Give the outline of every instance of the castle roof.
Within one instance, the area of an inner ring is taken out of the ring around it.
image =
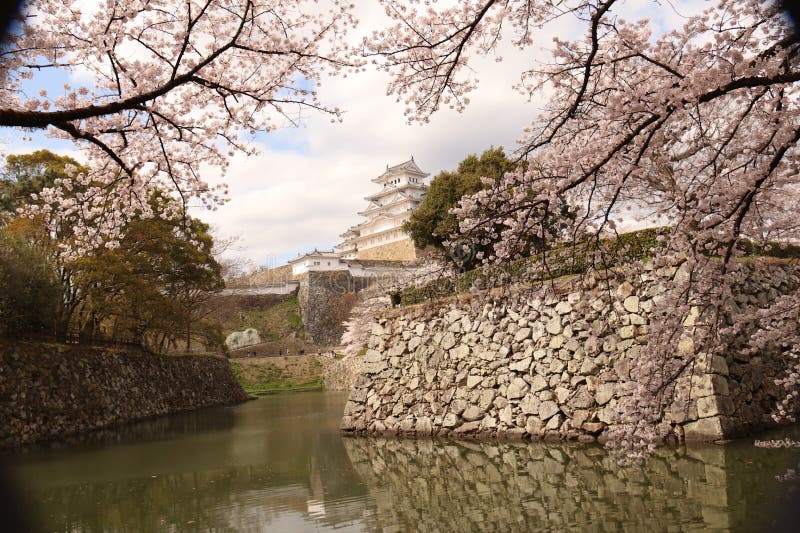
[[[333,250],[320,250],[314,249],[313,251],[302,254],[298,254],[298,257],[288,261],[288,264],[294,264],[308,258],[340,258],[340,253]]]
[[[378,207],[383,207],[402,199],[414,199],[413,197],[408,195],[405,191],[408,189],[413,189],[415,188],[423,191],[427,191],[428,187],[424,185],[408,184],[401,187],[388,187],[372,195],[363,198]],[[388,202],[379,205],[376,200],[393,195],[397,196],[397,198],[392,199]],[[368,206],[367,210],[371,209],[373,206]]]
[[[394,166],[390,167],[388,165],[384,173],[377,177],[370,180],[376,183],[382,183],[388,179],[399,174],[410,174],[422,177],[427,177],[429,174],[422,171],[416,164],[413,157],[409,160]]]

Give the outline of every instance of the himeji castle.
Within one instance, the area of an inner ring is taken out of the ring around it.
[[[360,223],[351,227],[341,235],[343,241],[336,247],[340,252],[343,259],[412,261],[416,259],[416,251],[411,239],[400,227],[408,220],[412,211],[418,207],[426,195],[428,187],[424,180],[430,175],[419,168],[412,157],[410,160],[386,169],[381,175],[370,180],[380,186],[379,191],[365,198],[369,203],[366,209],[358,213],[367,219]]]
[[[419,168],[412,157],[409,161],[388,168],[372,181],[381,187],[377,192],[364,198],[369,202],[365,210],[357,213],[366,219],[362,222],[351,227],[341,235],[343,241],[336,246],[336,250],[316,250],[301,255],[290,261],[293,276],[298,276],[309,271],[327,271],[348,270],[353,272],[363,268],[359,261],[396,261],[401,262],[416,261],[417,251],[411,239],[401,228],[404,222],[408,220],[413,210],[419,206],[427,193],[428,187],[424,180],[430,175]]]

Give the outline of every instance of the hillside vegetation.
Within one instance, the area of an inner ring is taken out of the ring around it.
[[[230,364],[234,374],[247,393],[254,395],[261,395],[279,392],[318,390],[323,387],[322,370],[322,365],[315,356],[281,356],[283,357],[246,358],[231,360]]]
[[[216,297],[211,303],[212,308],[208,318],[220,327],[224,335],[250,328],[257,329],[263,342],[258,345],[246,347],[233,351],[231,355],[249,354],[254,353],[256,357],[277,355],[296,354],[303,350],[307,353],[316,353],[316,348],[304,341],[304,327],[300,311],[299,302],[296,295],[225,295]]]

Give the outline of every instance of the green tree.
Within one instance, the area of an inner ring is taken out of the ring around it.
[[[463,196],[476,193],[483,188],[482,177],[496,179],[515,168],[515,163],[507,158],[502,148],[491,148],[484,152],[480,157],[474,154],[470,155],[460,163],[456,171],[443,171],[434,177],[427,194],[420,206],[415,210],[403,228],[411,237],[416,245],[421,248],[429,246],[441,251],[445,251],[444,241],[448,240],[451,235],[458,233],[458,219],[449,211],[457,206]]]
[[[59,280],[43,249],[36,243],[17,236],[0,233],[0,337],[9,337],[50,336],[54,335],[59,312],[59,305],[62,288]]]
[[[72,236],[69,224],[48,232],[40,218],[15,217],[13,213],[16,208],[40,201],[32,196],[66,176],[70,165],[80,168],[73,159],[42,150],[32,154],[8,156],[0,184],[6,223],[1,229],[3,260],[0,272],[3,294],[0,311],[4,323],[15,324],[4,328],[0,333],[25,330],[43,331],[42,323],[47,322],[49,334],[56,337],[77,336],[88,339],[102,338],[136,343],[151,349],[176,348],[179,338],[189,347],[193,339],[200,340],[206,345],[219,343],[220,334],[203,321],[206,298],[223,287],[221,268],[212,255],[213,241],[206,224],[187,217],[166,214],[166,196],[156,193],[149,199],[153,217],[135,217],[124,226],[121,238],[75,259],[62,255],[60,246],[68,243]],[[32,314],[29,308],[42,308],[42,317]],[[26,272],[31,279],[21,277]]]
[[[67,156],[61,156],[46,150],[39,150],[29,154],[10,155],[6,156],[6,164],[0,176],[0,212],[12,213],[19,207],[30,204],[34,201],[31,195],[40,193],[43,189],[55,185],[56,180],[67,178],[71,175],[68,171],[73,166],[75,171],[85,170],[78,162]]]
[[[85,172],[85,168],[71,157],[58,155],[46,150],[39,150],[29,154],[8,155],[0,177],[0,225],[4,234],[14,239],[23,240],[43,254],[58,280],[61,292],[57,299],[58,305],[57,317],[54,322],[54,335],[59,338],[66,335],[75,309],[79,306],[82,296],[81,289],[73,282],[74,273],[63,258],[61,245],[68,243],[73,234],[73,225],[65,221],[49,231],[40,217],[29,218],[14,216],[17,208],[41,204],[42,199],[38,196],[44,188],[51,187],[56,184],[58,180],[69,179],[70,172]],[[73,184],[72,195],[78,194],[83,187]]]
[[[75,272],[77,283],[82,287],[84,298],[74,319],[76,329],[85,337],[110,337],[136,343],[152,349],[161,350],[176,345],[179,338],[189,347],[194,336],[206,340],[215,333],[201,324],[206,300],[223,287],[221,268],[212,255],[213,241],[206,224],[194,219],[168,218],[163,213],[164,201],[155,196],[150,202],[157,216],[135,219],[128,223],[117,246],[103,249],[75,261],[70,266]]]
[[[419,248],[430,247],[444,255],[458,268],[464,270],[472,269],[480,262],[480,258],[493,255],[494,240],[488,239],[489,244],[483,244],[487,239],[469,235],[460,235],[458,218],[450,211],[459,205],[461,198],[489,187],[482,179],[498,180],[506,173],[517,169],[527,163],[514,161],[506,156],[502,147],[496,148],[492,147],[482,153],[480,157],[473,153],[460,162],[456,171],[441,171],[432,181],[428,192],[422,203],[413,213],[403,227]],[[575,217],[574,213],[565,202],[561,202],[548,220],[547,233],[556,240],[566,221]],[[533,235],[529,235],[517,243],[521,255],[528,255],[541,251],[545,244],[544,240]],[[446,248],[445,241],[463,242],[464,246],[454,250]]]
[[[478,265],[482,257],[493,256],[495,242],[499,240],[499,232],[502,228],[489,225],[476,234],[464,234],[460,231],[458,218],[450,211],[458,206],[462,197],[492,187],[481,179],[486,177],[493,182],[504,175],[527,165],[525,161],[520,162],[509,159],[501,148],[492,147],[479,156],[473,154],[461,161],[456,171],[441,171],[431,182],[429,190],[421,205],[415,210],[403,227],[419,248],[430,247],[446,256],[458,269],[469,270]],[[547,243],[558,241],[569,220],[575,219],[575,212],[566,202],[562,201],[551,211],[544,233],[548,238],[544,239],[533,234],[521,236],[515,243],[518,255],[525,256],[542,251]],[[445,241],[454,241],[465,245],[454,250],[445,247]]]

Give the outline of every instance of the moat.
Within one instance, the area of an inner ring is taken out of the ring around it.
[[[268,397],[230,408],[215,408],[150,420],[57,445],[40,446],[3,454],[3,459],[14,468],[21,492],[40,527],[47,531],[529,531],[746,531],[769,528],[776,508],[799,485],[774,479],[800,463],[800,450],[755,448],[752,439],[717,445],[661,450],[639,467],[621,468],[607,451],[596,445],[342,438],[337,428],[347,396],[336,393],[306,393]],[[795,427],[760,436],[764,438],[800,437],[800,428]]]

